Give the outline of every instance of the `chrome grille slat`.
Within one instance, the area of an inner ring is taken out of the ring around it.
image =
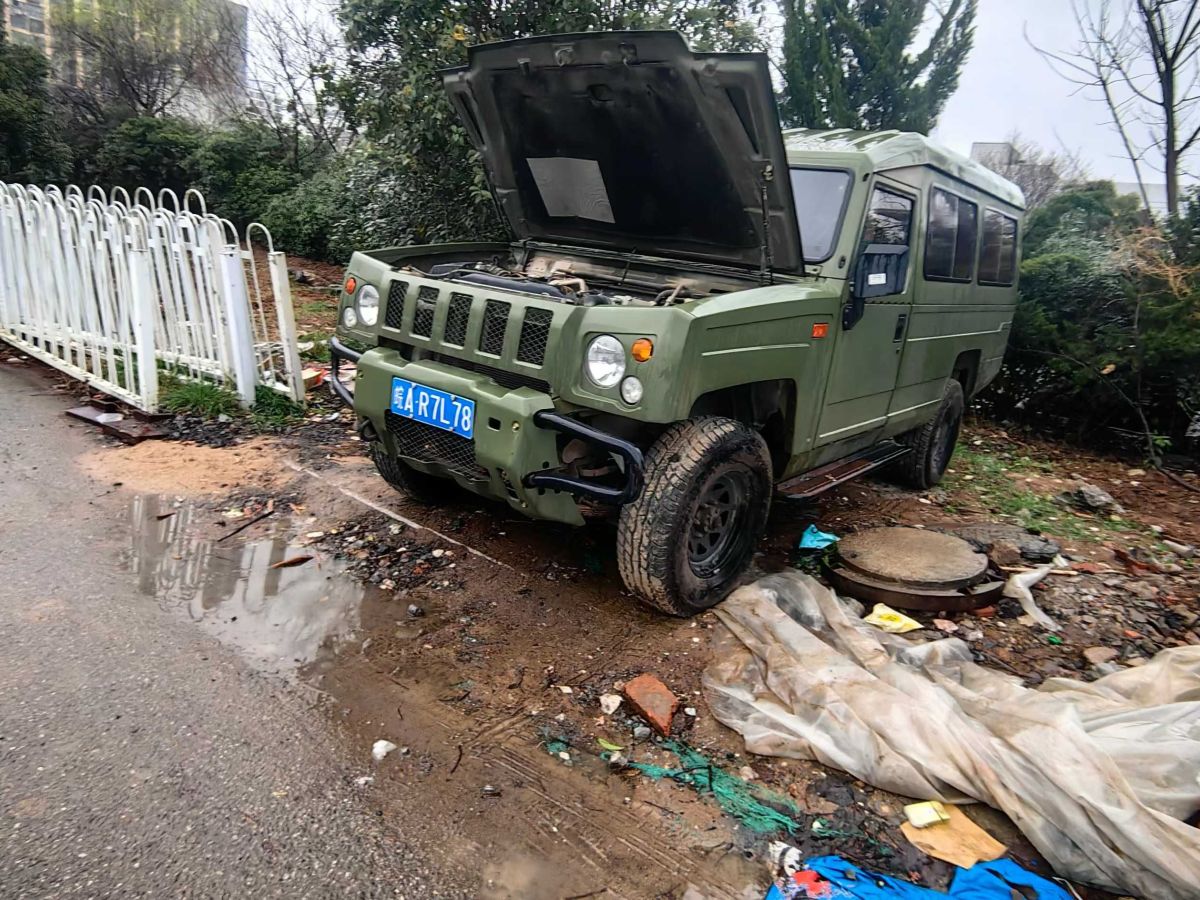
[[[505,336],[511,303],[490,299],[486,301],[478,348],[480,352],[498,357],[502,355]]]
[[[522,324],[516,357],[518,361],[538,366],[543,365],[553,317],[551,311],[541,308],[531,307],[526,310]]]
[[[385,319],[384,323],[386,327],[398,330],[402,328],[408,284],[403,281],[396,280],[391,283],[388,293],[387,304],[385,310]]]
[[[474,441],[385,410],[385,426],[395,440],[396,450],[399,455],[427,462],[439,464],[473,481],[487,481],[487,472],[476,463]]]

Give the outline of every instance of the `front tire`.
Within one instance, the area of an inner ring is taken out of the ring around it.
[[[910,448],[910,452],[898,462],[897,476],[903,483],[919,490],[926,490],[940,483],[952,457],[961,428],[965,407],[965,396],[961,383],[953,379],[947,382],[941,404],[934,418],[922,426],[902,436],[899,441]]]
[[[447,502],[452,496],[456,488],[454,482],[418,471],[399,459],[389,454],[380,442],[376,441],[369,444],[369,454],[379,473],[389,485],[421,505],[428,506],[439,506]]]
[[[737,421],[721,417],[701,417],[672,425],[651,447],[645,460],[645,485],[639,498],[621,509],[617,541],[618,564],[623,581],[630,590],[660,610],[676,616],[692,616],[721,601],[747,569],[766,524],[774,484],[769,450],[759,434]]]

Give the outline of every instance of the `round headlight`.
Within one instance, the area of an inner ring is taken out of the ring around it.
[[[585,369],[589,378],[598,386],[608,388],[616,386],[625,373],[625,348],[618,339],[610,335],[602,335],[592,340],[587,348]]]
[[[358,317],[354,307],[348,306],[343,310],[342,317],[342,324],[348,328],[353,328],[357,326],[358,322]]]
[[[373,326],[377,323],[379,315],[379,303],[380,299],[378,290],[373,285],[363,285],[358,292],[356,303],[359,317],[364,325]]]
[[[621,383],[620,392],[623,400],[630,405],[637,405],[641,400],[644,393],[644,388],[642,382],[636,376],[631,376],[624,379]]]

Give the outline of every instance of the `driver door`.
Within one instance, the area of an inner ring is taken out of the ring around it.
[[[844,309],[818,432],[817,446],[857,437],[864,446],[886,424],[888,410],[897,379],[912,302],[913,250],[916,228],[917,192],[879,177],[873,185],[858,252],[852,272],[849,300]]]

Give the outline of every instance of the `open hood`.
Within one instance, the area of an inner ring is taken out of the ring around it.
[[[443,73],[445,87],[484,161],[496,197],[516,237],[786,271],[800,268],[800,242],[785,153],[765,54],[692,53],[678,32],[633,31],[555,35],[471,47],[468,66]]]

